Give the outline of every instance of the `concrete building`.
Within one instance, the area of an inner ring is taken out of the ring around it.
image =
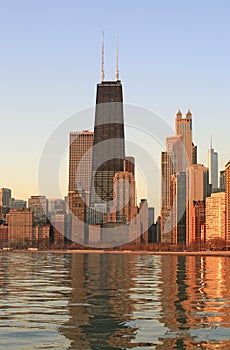
[[[217,240],[225,240],[225,228],[226,224],[225,217],[225,192],[222,192],[218,193],[212,193],[210,197],[206,199],[206,242],[209,242]]]
[[[229,160],[225,167],[225,181],[226,191],[225,189],[226,195],[225,203],[226,207],[226,238],[228,248],[230,245],[230,162]]]
[[[208,194],[208,168],[207,168],[200,164],[195,164],[191,166],[186,170],[186,201],[187,205],[186,214],[186,245],[190,245],[194,243],[197,243],[197,239],[199,239],[199,234],[193,229],[197,224],[193,222],[198,218],[193,215],[196,215],[196,203],[199,203],[205,200]]]
[[[32,245],[32,236],[33,230],[32,232],[33,224],[33,212],[28,209],[13,209],[15,210],[11,210],[9,214],[7,214],[8,232],[8,236],[9,244],[14,247],[17,248],[23,248],[28,247]]]
[[[176,115],[175,126],[176,135],[181,135],[182,139],[183,148],[182,151],[182,171],[186,171],[187,167],[191,165],[193,161],[193,154],[192,133],[192,114],[189,109],[187,113],[186,112],[186,117],[183,117],[181,112],[179,109]]]
[[[115,221],[119,222],[128,223],[132,221],[135,215],[137,215],[136,198],[136,189],[135,180],[132,172],[122,171],[115,174],[113,181],[114,197],[114,203],[109,214],[110,216],[115,214]]]
[[[172,228],[171,243],[175,245],[186,245],[186,172],[180,172],[172,175],[171,180],[171,189],[173,201],[172,209],[171,213],[172,217]]]
[[[171,191],[171,176],[174,174],[175,170],[174,168],[175,160],[174,161],[175,156],[174,154],[170,154],[167,152],[162,152],[161,155],[161,212],[161,241],[164,243],[171,243],[171,232],[173,227],[172,224],[172,213],[171,213],[173,202]]]

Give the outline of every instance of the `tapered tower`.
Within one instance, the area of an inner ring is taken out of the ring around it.
[[[113,195],[113,178],[117,172],[123,171],[123,165],[125,157],[124,132],[123,103],[122,85],[118,75],[118,46],[117,49],[117,56],[116,81],[104,81],[104,41],[103,39],[102,46],[102,79],[101,83],[97,84],[96,105],[93,148],[92,161],[92,172],[90,198],[90,207],[95,211],[99,211],[105,214],[109,212],[112,205]],[[90,221],[95,223],[99,223],[98,220],[92,219]]]

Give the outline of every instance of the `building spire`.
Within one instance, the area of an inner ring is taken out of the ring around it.
[[[116,46],[116,79],[118,82],[119,78],[119,71],[118,58],[119,50],[118,43],[118,39],[117,37]]]
[[[211,133],[210,145],[210,149],[212,149],[212,135]]]
[[[101,71],[101,81],[103,82],[105,77],[104,68],[104,32],[103,30],[102,39],[102,60],[101,64],[102,62]]]

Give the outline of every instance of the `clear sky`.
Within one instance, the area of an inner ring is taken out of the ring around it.
[[[230,80],[230,23],[229,19],[230,7],[230,0],[118,0],[114,1],[74,0],[61,1],[57,0],[14,0],[2,1],[0,3],[0,106],[1,126],[0,149],[1,158],[0,187],[13,188],[13,197],[26,199],[33,194],[37,194],[37,175],[40,156],[46,140],[56,127],[69,115],[93,105],[95,101],[95,87],[100,78],[101,44],[102,31],[105,31],[105,61],[106,79],[114,79],[115,71],[115,37],[119,36],[120,68],[120,77],[123,83],[125,102],[144,107],[154,111],[173,127],[175,114],[179,106],[184,113],[190,107],[194,120],[194,141],[198,145],[199,161],[206,164],[206,155],[212,133],[214,148],[218,151],[221,170],[230,157],[229,136],[230,119],[229,104]],[[154,197],[150,204],[155,206]],[[68,145],[68,134],[65,141]]]

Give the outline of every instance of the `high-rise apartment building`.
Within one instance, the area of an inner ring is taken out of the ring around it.
[[[70,132],[69,157],[69,176],[68,199],[69,212],[70,212],[72,219],[71,239],[75,242],[84,244],[86,239],[86,225],[85,227],[86,219],[86,209],[89,205],[91,180],[92,160],[92,150],[94,133],[87,130],[84,130],[80,132]]]
[[[172,228],[171,243],[177,245],[175,244],[186,245],[186,172],[179,172],[171,176],[171,193],[173,200],[173,204],[171,212],[172,218]]]
[[[70,192],[75,191],[79,188],[84,191],[86,195],[87,205],[89,205],[89,195],[91,183],[92,154],[93,140],[93,132],[86,130],[78,132],[70,132],[69,157],[69,182],[68,191]]]
[[[215,151],[212,146],[212,141],[209,149],[208,152],[208,159],[209,177],[209,184],[213,185],[212,186],[212,190],[217,189],[218,187],[218,153],[216,152]]]
[[[221,192],[217,193],[212,193],[211,196],[206,199],[206,241],[225,240],[225,228],[226,224],[225,219],[225,192]]]
[[[132,173],[127,171],[123,171],[115,174],[113,181],[114,195],[115,193],[114,200],[114,204],[111,208],[110,216],[115,217],[113,221],[127,223],[131,222],[136,214],[137,215],[135,183],[135,179]]]
[[[175,172],[174,166],[175,162],[175,155],[167,152],[162,152],[161,155],[161,241],[164,243],[171,243],[171,232],[173,227],[172,224],[172,214],[171,209],[172,211],[173,200],[171,190],[171,177]]]
[[[230,244],[230,162],[229,160],[225,167],[225,181],[226,191],[225,189],[226,195],[226,199],[225,203],[226,207],[226,235],[227,245],[229,248]]]
[[[13,209],[15,210],[11,210],[9,214],[7,214],[8,232],[8,234],[9,244],[13,246],[14,247],[20,247],[18,248],[26,247],[30,246],[32,243],[32,234],[33,216],[33,212],[28,209]]]
[[[183,165],[182,161],[183,157],[182,156],[184,147],[182,141],[182,135],[174,135],[176,136],[166,137],[166,152],[162,152],[161,163],[162,185],[161,184],[162,194],[162,206],[161,213],[162,221],[161,230],[162,230],[161,234],[162,242],[176,244],[172,236],[172,231],[174,227],[175,223],[175,218],[171,215],[173,215],[172,211],[174,204],[174,199],[172,191],[172,175],[181,172]]]
[[[199,202],[199,208],[201,207],[200,202],[205,201],[208,194],[208,168],[207,168],[200,164],[194,164],[187,168],[186,173],[186,201],[187,205],[186,214],[186,245],[189,245],[193,243],[197,243],[197,240],[201,234],[195,230],[197,217],[196,216],[196,206]]]

